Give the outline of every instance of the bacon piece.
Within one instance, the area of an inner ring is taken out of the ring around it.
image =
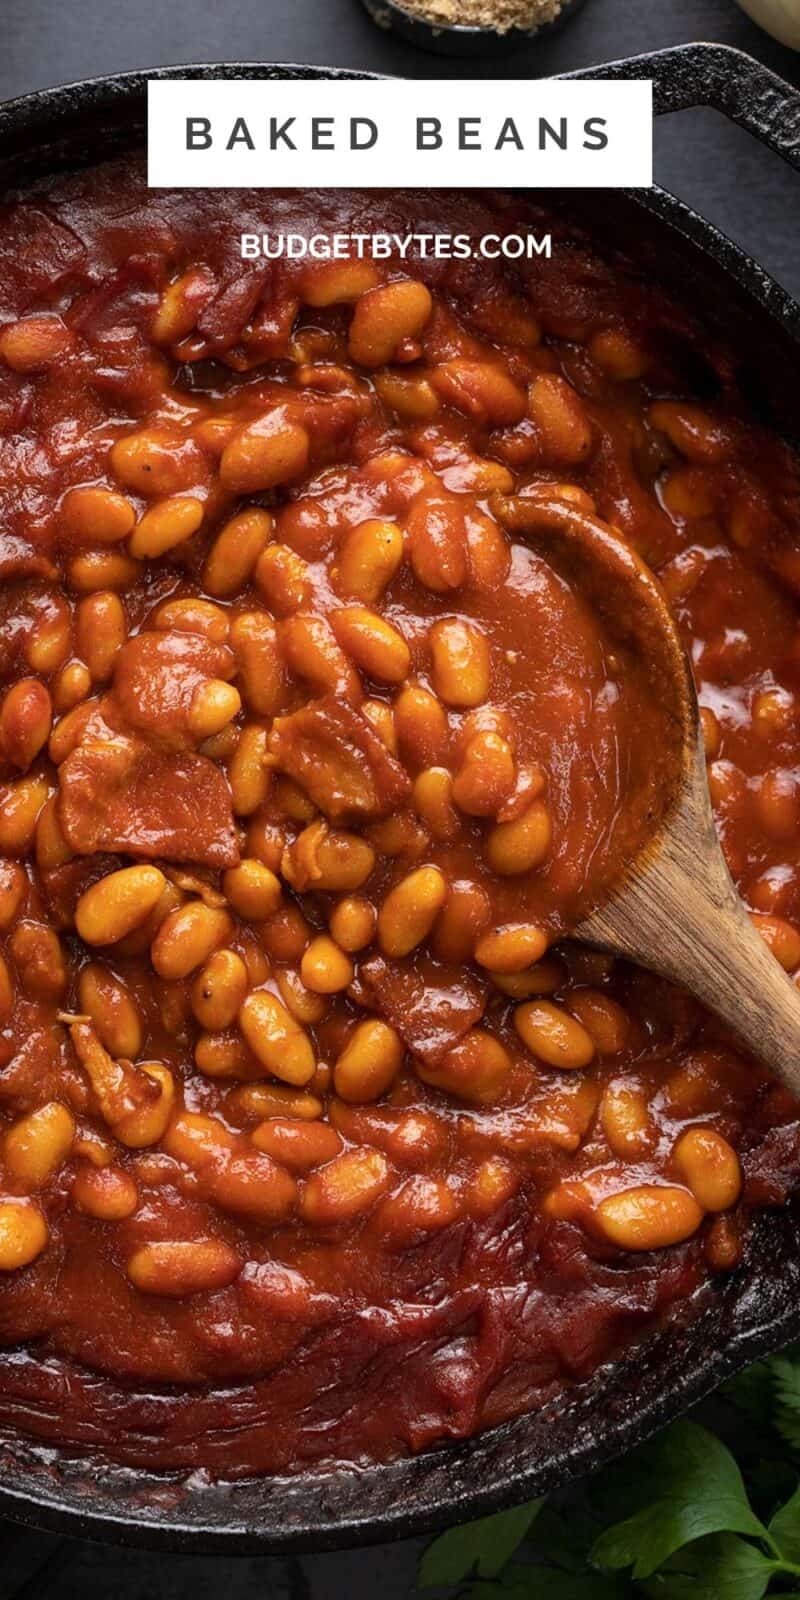
[[[178,749],[191,743],[187,723],[195,693],[208,678],[230,679],[236,669],[233,655],[227,647],[189,633],[146,631],[128,640],[116,654],[111,698],[123,721],[130,727],[141,730],[150,737]]]
[[[295,780],[315,804],[331,821],[342,822],[384,817],[398,806],[411,788],[407,774],[386,748],[367,718],[347,704],[328,696],[274,722],[267,744],[275,766]]]
[[[121,868],[128,864],[122,856],[100,853],[92,856],[74,856],[60,866],[39,870],[39,880],[47,908],[48,916],[54,927],[71,931],[74,927],[76,906],[79,899],[94,883],[111,872]]]
[[[112,1127],[150,1107],[159,1099],[160,1089],[156,1081],[135,1064],[125,1059],[115,1060],[103,1047],[93,1026],[86,1020],[72,1020],[69,1029],[74,1050],[88,1078],[102,1117]],[[67,1014],[61,1014],[61,1021],[69,1021]]]
[[[213,297],[203,308],[197,322],[197,334],[203,339],[207,353],[217,353],[234,345],[251,319],[271,277],[271,266],[262,265],[257,268],[236,268],[227,281],[218,287]]]
[[[237,865],[239,858],[230,791],[224,775],[212,761],[200,754],[163,752],[127,737],[98,741],[87,740],[68,756],[59,769],[59,821],[69,847],[78,854],[89,855],[104,851],[128,853],[144,859],[166,858],[175,862],[193,862],[220,870]]]
[[[783,1206],[797,1185],[798,1160],[800,1162],[800,1121],[793,1122],[770,1128],[758,1144],[744,1155],[745,1200],[755,1206]]]
[[[57,570],[47,554],[37,548],[21,535],[10,532],[2,532],[0,536],[0,580],[5,584],[19,578],[54,578]]]
[[[488,985],[474,973],[430,960],[410,966],[386,961],[375,954],[360,964],[356,986],[358,1003],[375,1010],[393,1026],[409,1050],[427,1064],[434,1065],[479,1021],[485,1010]]]

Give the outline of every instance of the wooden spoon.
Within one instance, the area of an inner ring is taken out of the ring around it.
[[[659,727],[647,730],[647,745],[657,763],[661,803],[620,879],[613,883],[607,897],[575,926],[570,936],[629,959],[683,986],[728,1025],[746,1048],[800,1095],[800,994],[768,949],[750,919],[731,878],[720,847],[711,811],[699,710],[691,670],[664,592],[652,572],[609,525],[556,495],[538,491],[530,496],[492,496],[492,510],[509,531],[537,544],[554,564],[567,566],[590,601],[642,655],[649,668],[662,718]]]

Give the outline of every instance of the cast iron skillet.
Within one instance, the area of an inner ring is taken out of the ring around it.
[[[387,1466],[337,1469],[293,1479],[255,1479],[233,1485],[208,1482],[204,1475],[149,1475],[77,1459],[12,1438],[0,1438],[0,1513],[35,1526],[86,1537],[183,1551],[266,1552],[294,1548],[334,1548],[430,1530],[522,1501],[597,1467],[676,1416],[743,1364],[800,1335],[800,1206],[760,1218],[745,1265],[707,1298],[692,1324],[652,1338],[624,1362],[602,1371],[574,1398],[470,1440]],[[800,309],[765,272],[704,220],[668,193],[657,191],[567,193],[568,212],[626,250],[716,327],[722,326],[741,355],[742,376],[758,407],[786,432],[800,437]],[[362,76],[307,67],[234,64],[126,74],[32,94],[0,108],[0,184],[16,183],[48,172],[91,162],[142,143],[146,76],[261,77]],[[699,44],[619,62],[573,76],[652,77],[658,113],[703,104],[724,111],[800,169],[800,95],[750,58],[729,48]]]

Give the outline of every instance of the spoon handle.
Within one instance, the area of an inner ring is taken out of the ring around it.
[[[800,1096],[800,992],[780,967],[749,918],[728,871],[713,824],[701,754],[697,753],[697,767],[690,779],[682,802],[651,855],[645,854],[615,894],[575,930],[576,937],[626,957],[682,985],[731,1028],[743,1045]]]

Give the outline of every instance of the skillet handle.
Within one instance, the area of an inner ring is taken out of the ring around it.
[[[653,80],[654,111],[659,114],[700,106],[713,107],[746,129],[800,172],[800,91],[747,53],[732,47],[707,42],[669,48],[563,75],[572,78],[594,77]]]

